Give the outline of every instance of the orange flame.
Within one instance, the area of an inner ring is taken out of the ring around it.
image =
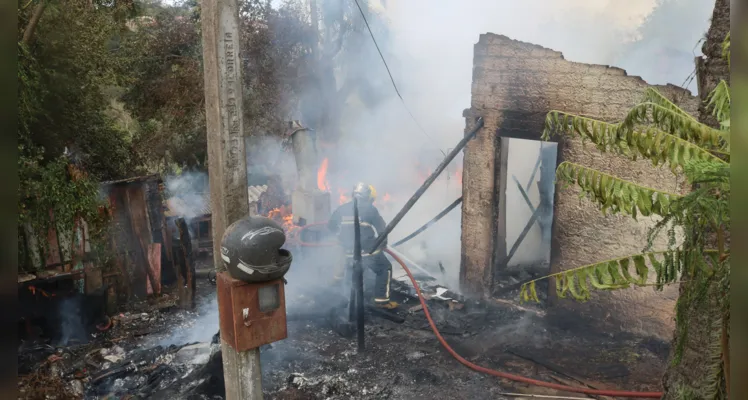
[[[49,297],[47,298],[53,297],[56,295],[53,293],[50,294],[42,289],[36,288],[35,286],[31,285],[29,287],[28,285],[28,290],[31,291],[32,295],[36,295],[36,293],[37,291],[41,293],[44,297]]]
[[[290,209],[285,206],[281,206],[283,207],[273,209],[268,213],[267,217],[275,221],[280,224],[288,236],[292,236],[301,228],[293,222],[294,217]]]
[[[346,195],[346,192],[342,189],[338,189],[339,195],[339,204],[341,205],[349,201],[350,201],[350,197]]]
[[[318,189],[322,191],[329,191],[330,189],[329,182],[328,184],[327,178],[328,162],[329,164],[328,158],[324,158],[318,170],[317,175],[317,181]]]
[[[455,171],[455,177],[457,181],[461,186],[462,184],[463,172],[463,168],[464,167],[460,166],[457,169],[456,173]]]

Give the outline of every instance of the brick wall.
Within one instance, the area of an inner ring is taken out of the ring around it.
[[[463,185],[461,282],[463,290],[469,293],[490,294],[493,288],[496,262],[507,250],[502,235],[504,221],[499,221],[498,189],[503,186],[499,172],[501,163],[500,136],[539,140],[546,114],[553,109],[576,114],[583,114],[607,121],[616,121],[641,99],[644,91],[649,85],[638,77],[628,76],[624,70],[607,66],[569,62],[558,52],[535,45],[516,41],[500,35],[484,34],[474,48],[474,62],[471,109],[465,111],[468,128],[477,114],[484,117],[485,125],[465,150]],[[647,229],[654,221],[640,218],[639,223],[625,216],[603,216],[592,202],[578,198],[578,189],[557,187],[555,199],[551,269],[557,271],[640,252],[644,245]],[[557,304],[574,308],[576,312],[631,330],[645,332],[669,338],[673,326],[672,311],[677,288],[672,287],[663,292],[656,292],[650,288],[636,288],[617,292],[596,294],[593,301],[583,304],[562,300]],[[685,191],[682,180],[677,180],[667,168],[655,169],[647,160],[633,161],[610,154],[601,154],[592,146],[583,147],[580,139],[559,139],[559,161],[571,161],[655,188],[671,191]],[[669,85],[656,88],[695,115],[699,100],[683,89]]]

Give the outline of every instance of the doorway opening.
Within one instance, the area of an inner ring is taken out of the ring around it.
[[[496,256],[497,272],[515,276],[521,280],[549,273],[551,250],[551,232],[553,217],[555,182],[555,172],[557,164],[558,144],[553,142],[501,137],[502,161],[500,174],[499,223],[498,235],[503,237],[506,251],[501,252]]]

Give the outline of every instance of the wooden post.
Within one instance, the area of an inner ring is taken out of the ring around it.
[[[177,268],[177,272],[179,303],[180,307],[189,310],[194,310],[196,305],[195,300],[196,283],[195,278],[195,265],[192,250],[192,243],[187,224],[183,218],[177,218],[176,223],[180,237],[181,265]]]
[[[239,9],[238,0],[203,0],[201,4],[203,59],[204,71],[208,159],[212,212],[212,224],[214,264],[217,270],[225,270],[221,256],[221,242],[225,229],[231,224],[249,213],[245,150],[243,137],[242,64],[239,54]],[[239,352],[221,337],[222,355],[226,396],[226,400],[262,399],[260,356],[258,348]],[[226,309],[219,301],[219,319],[233,318],[233,315],[224,315],[220,310]]]

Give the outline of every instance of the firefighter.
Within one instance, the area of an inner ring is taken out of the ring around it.
[[[374,306],[390,309],[396,308],[398,304],[390,299],[390,287],[392,271],[392,266],[383,251],[387,244],[386,240],[371,254],[369,254],[379,234],[385,230],[386,224],[373,203],[376,198],[376,191],[373,186],[359,182],[354,189],[353,196],[357,199],[359,211],[360,232],[362,255],[362,263],[364,268],[370,268],[376,277],[374,288]],[[352,265],[354,245],[354,204],[352,200],[338,207],[333,213],[328,224],[328,228],[337,235],[338,241],[346,256],[346,265]]]

